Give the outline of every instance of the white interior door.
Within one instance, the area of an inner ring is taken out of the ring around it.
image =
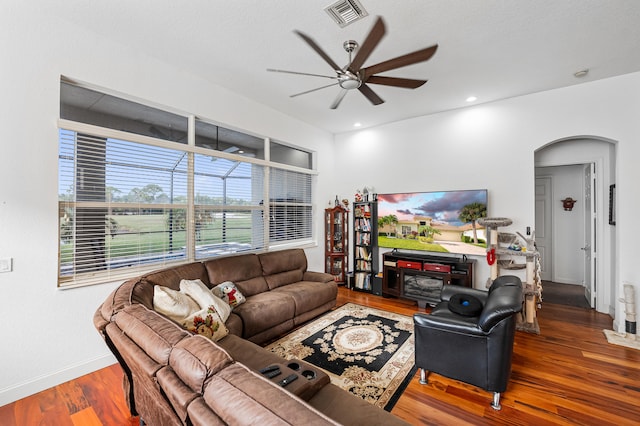
[[[553,260],[552,251],[552,188],[552,178],[548,177],[536,177],[535,182],[535,238],[537,250],[540,254],[540,278],[543,280],[552,281],[552,275]]]
[[[597,255],[595,250],[596,220],[596,206],[594,192],[596,187],[595,180],[596,176],[594,163],[584,164],[584,187],[585,207],[584,212],[585,216],[584,221],[585,230],[584,235],[584,245],[582,249],[584,253],[584,278],[585,296],[593,309],[595,307],[596,287],[595,279],[596,275],[595,271]]]

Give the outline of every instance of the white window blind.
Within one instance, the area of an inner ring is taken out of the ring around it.
[[[87,280],[97,273],[102,281],[113,272],[148,264],[162,264],[186,258],[187,152],[61,130],[60,135],[59,179],[60,223],[60,282],[73,281],[81,274]]]
[[[196,154],[195,159],[194,179],[196,259],[200,259],[233,252],[263,249],[265,245],[264,236],[264,207],[261,202],[264,194],[264,168],[259,165],[211,156]]]
[[[285,243],[308,241],[312,239],[312,199],[311,194],[312,176],[308,174],[294,171],[275,168],[270,168],[270,201],[269,205],[270,211],[269,231],[270,245],[274,246]]]

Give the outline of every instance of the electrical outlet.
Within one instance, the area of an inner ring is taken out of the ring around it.
[[[530,226],[527,226],[526,229],[526,235],[531,235],[531,230]]]
[[[12,270],[12,258],[1,258],[0,261],[0,273],[5,272],[11,272]]]

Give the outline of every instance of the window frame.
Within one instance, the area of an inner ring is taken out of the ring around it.
[[[252,206],[225,206],[229,210],[260,210],[263,216],[263,249],[253,249],[242,252],[257,252],[281,249],[287,247],[308,247],[317,246],[313,213],[315,209],[313,197],[317,171],[270,161],[269,149],[271,138],[264,137],[265,159],[254,158],[198,146],[195,145],[195,129],[196,117],[188,114],[188,144],[175,142],[61,118],[58,121],[58,128],[101,138],[122,140],[124,141],[185,152],[188,157],[186,219],[186,258],[176,261],[168,260],[122,268],[116,268],[86,273],[74,273],[70,276],[61,274],[61,251],[59,242],[58,265],[58,288],[71,288],[102,283],[106,283],[128,278],[146,272],[176,265],[205,260],[212,257],[198,257],[196,247],[195,211],[197,207],[194,186],[194,158],[196,154],[247,163],[261,166],[264,172],[263,181],[263,200],[269,200],[270,188],[270,169],[275,168],[302,173],[310,176],[309,206],[311,214],[309,226],[311,230],[311,237],[289,241],[270,241],[270,202],[262,203],[260,207]],[[69,205],[87,203],[80,201],[64,201],[58,198],[58,215],[64,204]],[[315,152],[296,147],[291,149],[307,151],[314,158]],[[214,210],[221,210],[219,205],[205,206]],[[164,207],[178,208],[177,204],[170,204]],[[97,202],[106,207],[109,202]],[[61,238],[61,228],[58,224],[59,237]]]

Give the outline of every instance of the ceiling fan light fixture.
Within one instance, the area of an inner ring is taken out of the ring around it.
[[[359,77],[347,71],[344,75],[339,78],[339,84],[343,89],[350,90],[356,89],[360,87],[362,83]]]

